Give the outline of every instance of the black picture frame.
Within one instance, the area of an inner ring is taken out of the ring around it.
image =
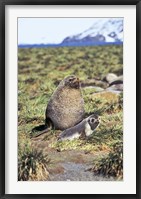
[[[82,194],[76,195],[62,195],[38,194],[9,194],[11,195],[5,193],[5,150],[5,127],[6,123],[5,116],[5,86],[5,55],[6,57],[5,50],[5,6],[8,5],[136,5],[136,62],[136,160],[137,158],[136,165],[137,170],[136,175],[136,194],[103,194],[83,195],[83,197],[89,197],[97,199],[97,198],[102,199],[110,199],[108,198],[117,199],[141,199],[141,174],[140,170],[141,166],[141,135],[140,137],[141,129],[140,115],[141,111],[141,91],[140,93],[141,85],[141,54],[140,56],[141,50],[141,0],[86,0],[88,1],[80,0],[75,1],[73,0],[64,1],[66,0],[0,0],[0,197],[1,199],[12,198],[10,199],[19,198],[49,198],[76,197],[82,197]]]

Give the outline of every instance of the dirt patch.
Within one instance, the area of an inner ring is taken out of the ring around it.
[[[50,162],[48,166],[49,176],[49,180],[52,181],[92,181],[97,180],[95,181],[106,180],[110,180],[105,178],[94,176],[93,172],[89,171],[88,169],[92,167],[93,164],[95,159],[99,156],[104,156],[105,152],[94,153],[83,150],[69,150],[59,151],[56,149],[49,147],[49,145],[48,141],[45,141],[36,140],[32,141],[32,146],[46,154],[50,160]]]
[[[53,164],[49,165],[48,170],[51,176],[52,175],[60,174],[64,173],[64,167],[63,166],[59,164],[57,165],[54,164],[52,165]]]

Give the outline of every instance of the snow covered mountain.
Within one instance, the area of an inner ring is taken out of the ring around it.
[[[97,43],[114,42],[123,42],[123,18],[99,18],[91,27],[83,32],[76,35],[69,36],[65,38],[62,42],[62,44],[77,43],[82,43],[86,42],[91,43],[89,42]]]

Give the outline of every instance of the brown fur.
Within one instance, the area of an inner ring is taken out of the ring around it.
[[[80,122],[84,117],[84,101],[81,93],[81,89],[79,84],[75,87],[74,88],[68,85],[65,85],[65,82],[68,81],[69,77],[66,77],[61,83],[60,83],[56,90],[53,94],[48,104],[46,111],[46,120],[47,122],[49,118],[51,120],[56,130],[57,129],[63,130],[73,126]],[[76,82],[76,77],[74,76],[69,76],[72,77],[73,77],[75,82]]]

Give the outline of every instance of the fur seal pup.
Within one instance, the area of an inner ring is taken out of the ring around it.
[[[46,113],[45,115],[46,119],[45,122],[48,127],[48,121],[51,121],[53,124],[55,129],[62,130],[64,130],[73,126],[77,124],[81,121],[83,120],[85,112],[84,109],[84,101],[82,96],[80,84],[79,80],[80,79],[73,75],[66,77],[65,79],[61,81],[57,88],[51,97],[46,109]]]
[[[67,140],[72,140],[76,138],[82,137],[86,137],[90,136],[99,124],[100,123],[100,119],[99,119],[98,115],[92,114],[94,115],[92,115],[85,119],[75,126],[71,128],[67,129],[61,133],[58,139],[58,141]]]

